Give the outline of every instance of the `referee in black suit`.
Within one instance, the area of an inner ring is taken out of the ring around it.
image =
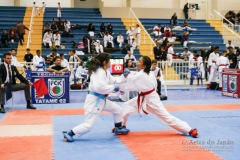
[[[30,102],[31,97],[30,96],[30,86],[32,86],[32,83],[27,80],[20,74],[15,66],[11,65],[12,57],[10,53],[5,53],[3,58],[4,60],[3,64],[0,65],[0,103],[1,107],[0,109],[0,113],[5,113],[4,105],[5,103],[5,95],[6,89],[9,89],[7,92],[15,91],[24,90],[25,97],[27,104],[27,109],[36,109]],[[16,83],[16,78],[18,78],[19,79],[21,83]],[[8,87],[6,88],[6,86],[10,86]],[[10,85],[5,85],[8,84]]]

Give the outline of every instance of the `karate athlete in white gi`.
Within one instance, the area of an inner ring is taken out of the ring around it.
[[[126,32],[126,34],[128,37],[128,44],[132,45],[130,44],[132,44],[132,40],[134,37],[133,36],[134,32],[134,28],[130,26],[129,30]]]
[[[89,88],[89,93],[86,98],[84,105],[85,113],[85,122],[75,127],[68,132],[64,131],[63,133],[65,141],[70,142],[74,142],[73,136],[75,135],[82,136],[86,133],[90,131],[93,127],[99,115],[103,110],[113,113],[114,117],[115,127],[112,131],[116,134],[126,134],[130,131],[127,129],[122,127],[122,121],[123,117],[122,108],[116,104],[106,99],[107,95],[113,92],[119,91],[119,85],[115,85],[121,83],[126,82],[126,78],[127,74],[125,72],[124,75],[126,76],[114,77],[107,70],[110,66],[110,57],[108,53],[100,53],[96,58],[92,58],[90,62],[89,70],[91,74]]]
[[[219,56],[218,51],[219,53],[219,48],[217,45],[214,49],[214,51],[209,55],[208,62],[208,70],[210,71],[209,75],[207,88],[210,88],[210,83],[212,82],[216,82],[218,77],[216,76],[218,76],[217,73],[217,68],[216,63],[217,59]]]
[[[227,53],[227,52],[225,49],[223,52],[223,55],[222,55],[218,58],[217,59],[216,65],[218,66],[219,82],[219,90],[223,89],[222,88],[222,70],[225,68],[229,68],[230,65],[229,60],[227,57],[225,57]]]
[[[60,2],[58,2],[57,11],[57,17],[61,17],[61,7]]]
[[[197,129],[193,129],[185,122],[171,115],[164,107],[156,91],[157,84],[156,79],[154,75],[150,70],[151,66],[151,60],[148,56],[144,56],[139,59],[137,66],[140,71],[133,75],[129,74],[127,78],[127,87],[124,89],[131,91],[139,91],[139,96],[132,99],[122,104],[123,110],[123,126],[126,127],[126,124],[129,114],[139,112],[147,114],[150,112],[154,114],[162,120],[168,125],[174,129],[185,134],[189,134],[191,136],[195,138],[199,135]]]
[[[136,34],[136,43],[137,47],[140,46],[141,34],[141,29],[139,25],[137,23],[135,32]]]

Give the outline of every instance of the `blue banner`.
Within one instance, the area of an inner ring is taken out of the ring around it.
[[[48,89],[48,94],[41,97],[38,97],[36,91],[34,87],[32,87],[31,91],[32,103],[35,104],[53,104],[64,103],[68,103],[70,102],[69,97],[69,76],[70,76],[69,72],[65,72],[61,74],[56,74],[53,72],[49,72],[33,71],[31,74],[31,82],[34,82],[38,80],[43,77]]]

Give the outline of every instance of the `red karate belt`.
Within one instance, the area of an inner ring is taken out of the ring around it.
[[[221,64],[218,66],[226,66],[226,64]]]
[[[149,114],[147,112],[143,110],[142,105],[142,104],[144,100],[145,95],[147,95],[153,92],[154,91],[156,90],[154,89],[151,90],[146,92],[141,92],[138,96],[137,102],[138,104],[138,114],[140,109],[141,108],[144,113],[147,114]],[[142,100],[140,104],[140,98],[142,95]]]

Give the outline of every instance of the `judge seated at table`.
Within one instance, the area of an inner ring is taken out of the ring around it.
[[[57,73],[55,74],[60,74],[64,72],[69,71],[68,68],[64,67],[61,66],[61,61],[60,57],[57,57],[55,60],[55,64],[53,65],[49,68],[47,68],[47,71]]]

